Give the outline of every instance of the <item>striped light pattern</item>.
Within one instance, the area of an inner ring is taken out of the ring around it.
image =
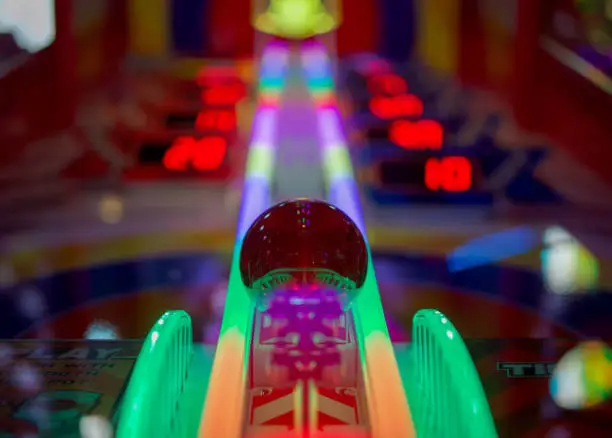
[[[384,314],[372,263],[371,255],[366,282],[353,304],[353,316],[363,370],[372,430],[374,438],[412,438],[416,436],[410,411],[395,358]],[[360,205],[358,190],[353,171],[346,139],[343,129],[340,114],[334,98],[334,85],[332,65],[324,47],[317,43],[310,43],[303,48],[302,61],[309,89],[318,108],[318,126],[324,174],[328,191],[328,199],[351,217],[365,235],[365,225]]]
[[[239,255],[243,239],[252,222],[270,205],[271,199],[270,191],[276,152],[276,137],[278,117],[278,105],[286,76],[288,61],[288,47],[275,41],[266,47],[260,62],[260,71],[258,108],[253,120],[252,137],[249,149],[240,211],[238,219],[237,233],[222,324],[207,394],[199,430],[199,437],[240,438],[243,432],[246,387],[250,347],[254,314],[254,306],[241,279],[239,267]]]

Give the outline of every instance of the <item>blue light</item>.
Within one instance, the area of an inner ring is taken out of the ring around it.
[[[539,233],[530,227],[524,226],[506,230],[470,240],[465,244],[454,249],[447,257],[447,265],[450,272],[456,272],[501,261],[506,259],[524,254],[538,247],[540,242]]]

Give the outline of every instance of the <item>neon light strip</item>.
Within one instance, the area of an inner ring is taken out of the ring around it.
[[[355,322],[367,397],[372,432],[374,438],[412,438],[416,436],[412,419],[390,339],[370,254],[370,260],[366,282],[353,304],[353,318]],[[319,110],[318,125],[321,144],[323,169],[328,190],[328,199],[351,217],[365,235],[365,225],[360,205],[358,189],[354,176],[346,139],[343,129],[339,110],[335,103],[333,73],[330,60],[323,46],[319,44],[310,44],[303,49],[302,61],[309,89]]]
[[[317,386],[314,380],[309,379],[307,383],[308,399],[308,421],[307,436],[303,438],[316,438],[320,436],[319,431],[319,395]]]
[[[549,37],[540,37],[540,46],[550,55],[561,63],[586,79],[606,93],[612,95],[612,79],[605,73],[572,51],[566,48]]]
[[[303,432],[306,425],[304,415],[305,411],[304,406],[304,391],[306,390],[304,381],[299,381],[296,385],[294,389],[293,398],[293,404],[294,436],[297,438],[303,438]]]
[[[199,437],[241,438],[243,434],[247,379],[254,312],[253,302],[242,282],[239,269],[239,255],[244,235],[255,218],[271,205],[270,190],[276,153],[276,136],[279,98],[284,86],[288,62],[288,47],[275,42],[266,47],[260,63],[260,74],[258,108],[253,121],[251,144],[249,148],[241,206],[238,220],[237,233],[222,324],[209,386],[199,428]]]

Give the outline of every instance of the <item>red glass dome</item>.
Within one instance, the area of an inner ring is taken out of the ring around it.
[[[368,259],[367,246],[362,234],[354,222],[342,211],[330,204],[322,201],[306,199],[299,199],[280,203],[267,210],[257,218],[246,233],[242,246],[240,257],[240,268],[243,282],[247,287],[258,289],[262,279],[273,277],[275,272],[299,283],[312,283],[323,278],[334,278],[326,283],[346,289],[359,289],[363,284],[366,277]],[[274,284],[285,282],[277,279]]]

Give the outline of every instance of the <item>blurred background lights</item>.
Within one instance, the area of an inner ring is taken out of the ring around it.
[[[11,362],[13,358],[13,349],[9,344],[3,343],[1,344],[0,345],[0,368],[2,368],[8,366]]]
[[[557,405],[564,409],[575,410],[590,408],[609,400],[612,394],[612,349],[604,343],[599,341],[587,341],[567,352],[559,361],[554,369],[550,385],[551,396]]]
[[[18,304],[22,314],[31,319],[34,320],[38,319],[44,316],[46,309],[46,305],[44,298],[39,290],[33,287],[26,287],[19,292],[18,299]]]
[[[14,285],[16,281],[16,277],[15,272],[12,265],[5,261],[0,261],[0,288],[6,288],[10,287]]]
[[[228,285],[226,281],[216,286],[211,295],[211,307],[212,311],[215,316],[222,316],[225,306]]]
[[[100,200],[98,206],[98,212],[101,220],[106,223],[111,224],[115,224],[119,223],[122,219],[124,214],[124,203],[122,198],[116,195],[104,195]]]
[[[0,0],[0,33],[12,33],[16,43],[23,49],[31,53],[35,53],[48,46],[55,40],[56,31],[55,27],[54,0]]]
[[[547,288],[553,293],[562,294],[582,293],[587,292],[597,284],[599,273],[597,260],[576,238],[560,227],[552,227],[545,230],[543,238],[544,248],[541,254],[542,277]]]
[[[84,338],[92,340],[117,340],[121,338],[118,329],[111,323],[107,321],[103,320],[96,320],[89,325],[84,334]]]
[[[113,438],[113,429],[111,423],[104,417],[97,415],[86,415],[81,418],[79,424],[80,438]]]
[[[173,269],[169,271],[168,275],[171,281],[179,282],[182,279],[183,275],[181,271],[178,269]]]
[[[547,432],[546,437],[547,438],[570,438],[572,437],[571,432],[569,432],[565,426],[555,426]]]
[[[500,262],[507,259],[525,254],[535,249],[539,243],[539,235],[532,227],[524,226],[507,229],[477,237],[454,249],[447,255],[447,266],[451,272],[457,272],[481,266]]]
[[[36,368],[27,363],[18,363],[13,367],[12,378],[12,382],[14,386],[26,392],[35,392],[40,390],[43,385],[43,378]]]

